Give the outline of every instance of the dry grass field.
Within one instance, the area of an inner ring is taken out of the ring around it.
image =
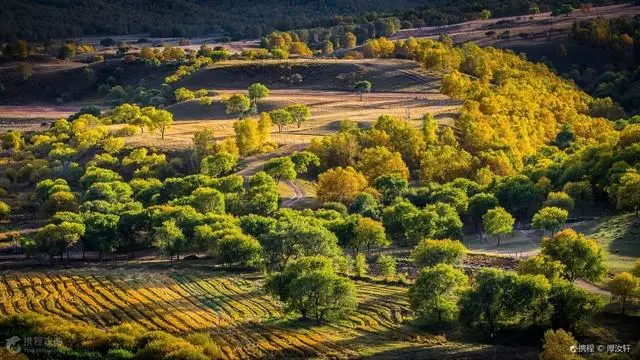
[[[219,138],[232,137],[235,117],[225,113],[224,98],[234,93],[246,92],[247,85],[260,81],[272,89],[270,95],[259,104],[259,111],[268,111],[296,103],[301,103],[310,107],[312,114],[310,121],[298,128],[294,125],[288,127],[280,134],[274,126],[273,140],[280,144],[308,144],[312,138],[337,132],[340,120],[348,119],[359,122],[363,126],[369,126],[378,116],[385,114],[403,117],[419,127],[422,115],[427,112],[432,113],[440,123],[451,125],[461,103],[439,93],[440,83],[437,77],[424,73],[416,62],[394,59],[378,59],[374,60],[299,60],[251,62],[247,61],[228,61],[208,67],[187,78],[177,85],[193,89],[205,88],[215,93],[214,104],[204,105],[195,100],[175,104],[168,107],[177,121],[165,134],[165,139],[161,139],[159,133],[139,135],[128,138],[128,144],[136,146],[152,146],[172,149],[189,147],[193,133],[203,128],[212,128]],[[37,104],[0,106],[0,129],[38,130],[43,121],[69,116],[88,103],[78,102],[61,106]],[[364,95],[362,102],[358,95],[350,91],[353,81],[367,80],[373,83],[372,92]],[[297,73],[303,76],[303,83],[291,84],[282,80],[283,75]]]
[[[212,128],[219,138],[232,137],[235,117],[225,113],[224,98],[234,93],[246,92],[246,87],[255,82],[262,82],[272,89],[270,95],[259,103],[259,111],[268,111],[296,103],[304,104],[310,107],[312,114],[310,121],[298,128],[294,125],[287,126],[281,134],[274,128],[272,139],[280,144],[305,144],[315,137],[335,133],[341,120],[348,119],[359,122],[363,126],[370,126],[379,115],[387,114],[405,118],[416,126],[420,126],[423,113],[432,113],[441,124],[452,125],[461,102],[453,100],[439,93],[439,78],[423,73],[415,62],[400,60],[325,60],[300,60],[296,61],[267,61],[259,63],[242,61],[230,61],[205,68],[178,85],[193,89],[205,88],[216,93],[213,105],[204,105],[195,100],[178,103],[169,107],[177,120],[161,141],[158,134],[137,135],[128,140],[131,145],[156,146],[170,148],[180,148],[190,145],[193,133],[203,128]],[[363,100],[338,78],[346,74],[368,80],[373,84],[372,93],[365,94]],[[281,80],[282,72],[302,73],[304,81],[300,84],[291,85]]]

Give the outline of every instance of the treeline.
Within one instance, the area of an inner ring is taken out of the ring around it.
[[[592,68],[576,67],[563,75],[573,80],[591,94],[598,97],[609,97],[618,102],[629,112],[636,113],[640,110],[640,79],[637,68],[640,63],[640,17],[621,17],[612,19],[597,18],[587,21],[575,22],[572,27],[571,32],[572,39],[581,44],[600,49],[606,52],[610,62],[605,67],[603,71],[599,72]]]
[[[270,2],[248,1],[198,2],[183,0],[170,2],[155,2],[149,1],[132,3],[120,0],[92,0],[79,2],[59,1],[48,3],[29,1],[9,0],[3,4],[3,11],[0,15],[0,39],[11,40],[16,38],[38,40],[96,35],[149,33],[153,37],[192,37],[209,34],[220,34],[230,39],[259,38],[277,30],[282,31],[304,28],[330,28],[337,25],[354,25],[375,26],[376,20],[395,17],[403,28],[450,24],[485,16],[483,10],[495,16],[519,15],[539,11],[553,11],[565,2],[556,0],[539,2],[527,0],[481,4],[458,0],[454,1],[436,1],[425,5],[419,1],[409,0],[390,2],[353,0],[328,3],[323,1],[302,2],[293,4],[284,1]],[[597,1],[590,3],[603,4],[607,1]],[[575,7],[583,1],[573,1]]]

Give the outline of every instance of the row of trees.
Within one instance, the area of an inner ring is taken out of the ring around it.
[[[421,270],[415,282],[409,290],[411,305],[426,323],[440,326],[459,321],[479,328],[492,338],[503,328],[517,325],[551,326],[555,328],[576,329],[584,325],[601,307],[599,298],[575,286],[572,282],[578,277],[597,281],[606,274],[603,252],[594,241],[572,230],[566,230],[551,238],[547,238],[543,243],[540,255],[521,261],[516,273],[487,267],[474,274],[471,286],[464,272],[458,267],[465,255],[466,249],[459,242],[450,240],[425,240],[414,249],[411,256],[414,262]],[[616,279],[611,281],[612,285],[621,281]],[[616,296],[622,293],[616,290]]]

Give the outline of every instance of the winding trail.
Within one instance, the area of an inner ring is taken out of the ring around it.
[[[309,196],[308,195],[303,187],[301,187],[296,181],[286,180],[282,183],[284,183],[294,191],[294,196],[283,201],[281,205],[283,207],[295,207],[296,203],[305,198]]]
[[[268,161],[274,158],[289,155],[294,152],[303,150],[308,144],[294,144],[292,145],[286,145],[282,146],[276,150],[268,153],[256,155],[247,158],[240,162],[241,170],[237,171],[235,174],[243,176],[246,180],[261,170]]]
[[[309,144],[295,144],[291,145],[285,145],[272,152],[257,155],[246,158],[240,165],[243,168],[235,174],[240,175],[245,179],[245,183],[249,178],[261,170],[268,161],[274,158],[289,155],[294,152],[303,150]],[[294,196],[283,201],[280,207],[293,207],[300,201],[308,197],[306,190],[295,181],[287,180],[281,181],[294,192]]]

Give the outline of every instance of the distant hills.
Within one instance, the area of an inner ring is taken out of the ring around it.
[[[483,9],[489,9],[494,16],[501,16],[525,14],[535,7],[541,11],[552,10],[566,2],[561,0],[472,0],[393,0],[161,0],[3,0],[0,15],[0,41],[21,39],[36,40],[73,38],[84,36],[123,35],[145,33],[152,37],[192,37],[204,35],[221,35],[231,39],[258,38],[276,30],[284,31],[294,29],[344,25],[349,28],[372,25],[378,19],[392,16],[397,17],[401,28],[449,24],[475,18]],[[572,4],[577,7],[583,0],[572,0]],[[610,1],[588,1],[596,5]]]

